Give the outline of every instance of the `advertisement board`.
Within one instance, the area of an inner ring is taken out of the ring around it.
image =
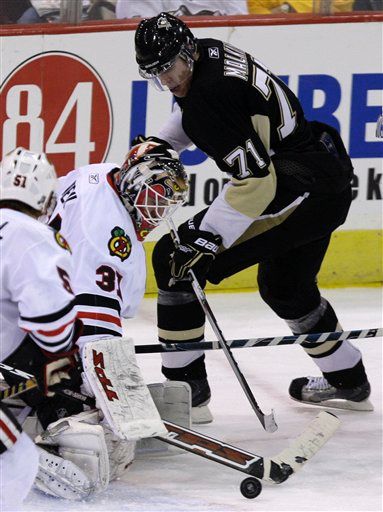
[[[75,167],[103,161],[122,163],[132,137],[140,133],[148,135],[156,134],[172,111],[171,93],[154,91],[138,74],[134,53],[134,31],[119,26],[115,29],[79,32],[7,36],[2,38],[2,59],[0,83],[1,124],[0,154],[4,155],[18,145],[46,152],[61,175]],[[285,81],[300,99],[307,117],[331,124],[339,130],[352,158],[355,169],[353,185],[353,203],[348,219],[336,236],[342,238],[351,252],[353,245],[364,239],[364,254],[371,252],[373,268],[366,268],[366,276],[357,276],[355,267],[347,270],[343,278],[338,271],[335,281],[362,282],[380,281],[381,277],[379,258],[379,234],[382,227],[382,174],[383,140],[375,138],[375,126],[383,104],[383,49],[378,43],[382,35],[382,21],[375,22],[284,25],[222,26],[192,28],[196,37],[224,40],[249,52]],[[178,214],[177,221],[185,220],[212,203],[227,178],[204,153],[193,147],[182,153],[191,184],[188,204]],[[151,240],[155,240],[164,232],[159,229],[153,233]],[[343,266],[335,255],[331,266]],[[248,282],[240,281],[232,286],[246,287]],[[364,265],[370,265],[367,258],[363,256]]]

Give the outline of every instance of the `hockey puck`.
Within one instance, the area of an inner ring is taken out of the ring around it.
[[[255,478],[251,477],[250,477],[243,480],[240,485],[240,490],[243,496],[248,499],[252,499],[255,498],[261,493],[262,489],[262,485],[260,481]]]

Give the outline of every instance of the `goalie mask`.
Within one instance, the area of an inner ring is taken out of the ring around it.
[[[131,148],[119,173],[117,184],[121,197],[127,209],[134,217],[138,237],[142,240],[148,233],[173,214],[177,208],[185,203],[188,186],[188,180],[186,172],[175,151],[155,142],[145,142]]]
[[[44,153],[37,153],[19,147],[5,155],[0,165],[0,200],[9,200],[18,201],[26,205],[43,214],[53,207],[54,197],[54,193],[57,183],[57,178],[55,170],[53,166],[49,161]]]

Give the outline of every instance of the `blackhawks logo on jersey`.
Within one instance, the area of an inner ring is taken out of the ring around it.
[[[58,245],[62,248],[71,252],[70,246],[69,245],[65,238],[63,237],[59,231],[55,231],[54,236],[55,239]]]
[[[118,256],[123,262],[130,255],[131,251],[132,244],[130,238],[126,234],[122,228],[115,226],[111,232],[111,237],[108,243],[109,251],[112,256]]]

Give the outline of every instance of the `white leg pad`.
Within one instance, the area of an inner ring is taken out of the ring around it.
[[[97,405],[102,411],[114,434],[122,439],[133,441],[148,437],[166,434],[166,430],[143,378],[136,360],[133,339],[115,337],[87,343],[83,350],[83,362],[85,374],[89,384],[93,391],[97,401]]]
[[[122,440],[117,436],[106,426],[102,425],[104,429],[105,439],[109,457],[110,471],[109,480],[111,481],[122,476],[132,463],[135,457],[136,445],[135,441]]]
[[[89,411],[75,416],[59,420],[49,425],[48,429],[36,438],[36,442],[43,445],[55,445],[58,449],[58,454],[61,458],[71,462],[81,470],[86,476],[89,481],[89,492],[100,492],[107,488],[109,481],[109,458],[103,428],[99,425],[87,423],[86,421],[98,421],[99,417],[98,411]],[[58,479],[63,477],[63,472],[58,465],[59,474]],[[64,476],[70,478],[66,472]]]
[[[195,424],[207,424],[212,422],[214,418],[207,404],[202,405],[201,403],[201,405],[194,407],[192,407],[192,423]]]
[[[89,496],[93,490],[92,484],[84,472],[75,464],[69,460],[65,460],[61,457],[49,452],[42,448],[38,448],[39,452],[39,469],[34,484],[36,488],[45,493],[56,497],[74,500],[80,500]]]
[[[187,428],[191,428],[191,388],[186,382],[178,381],[164,381],[166,382],[149,384],[148,387],[152,397],[162,419],[172,422]],[[138,442],[137,447],[137,452],[138,456],[149,454],[161,455],[173,453],[181,453],[180,449],[171,446],[159,440],[152,438],[147,438]]]
[[[148,387],[155,404],[162,419],[168,421],[172,422],[187,428],[191,428],[191,390],[190,385],[185,382],[179,381],[164,381],[166,382],[149,384]]]

